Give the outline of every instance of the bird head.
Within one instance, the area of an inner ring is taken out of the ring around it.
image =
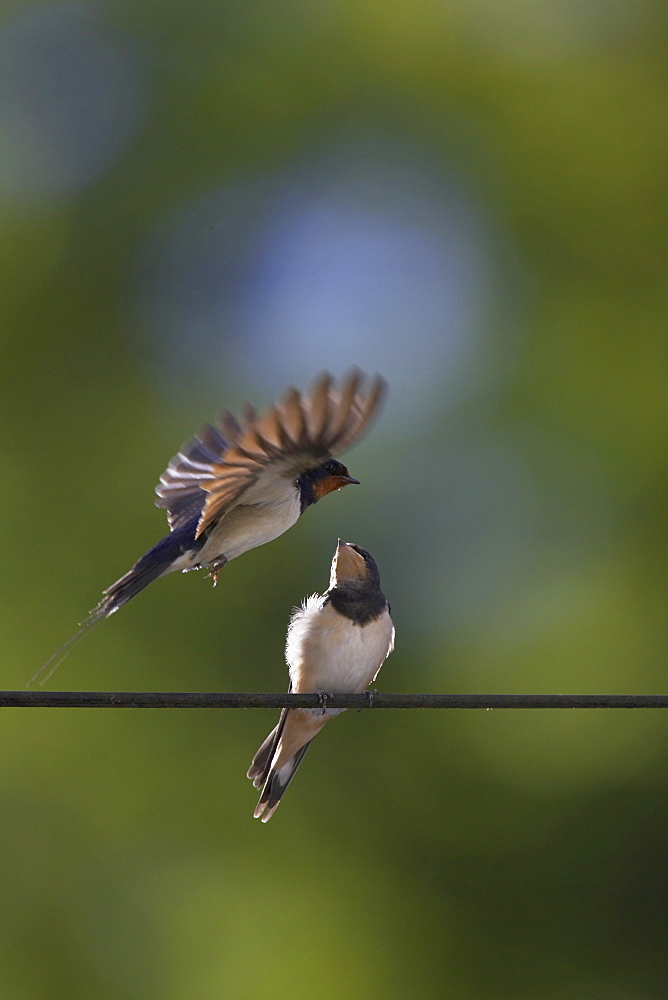
[[[359,589],[367,586],[374,587],[379,586],[380,580],[378,567],[374,559],[367,551],[352,543],[348,543],[339,538],[336,550],[331,564],[330,588],[350,588]]]
[[[315,500],[319,500],[326,495],[347,485],[360,483],[350,475],[345,465],[334,459],[330,459],[319,466],[311,470],[307,474],[311,484]]]

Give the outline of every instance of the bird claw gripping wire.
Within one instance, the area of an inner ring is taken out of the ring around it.
[[[317,693],[319,705],[322,710],[322,714],[324,715],[326,711],[328,698],[333,697],[333,694],[322,691],[318,691]]]

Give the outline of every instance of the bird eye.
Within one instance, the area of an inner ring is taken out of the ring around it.
[[[337,463],[333,461],[330,461],[325,464],[325,470],[330,473],[334,474],[337,470]]]

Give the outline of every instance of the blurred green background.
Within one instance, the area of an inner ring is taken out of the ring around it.
[[[215,592],[201,573],[162,579],[84,642],[49,683],[65,690],[284,690],[283,636],[291,607],[325,586],[337,534],[362,544],[376,556],[397,627],[397,647],[378,680],[383,691],[662,693],[667,689],[668,355],[665,270],[667,134],[665,7],[653,2],[546,0],[207,2],[110,3],[5,4],[0,22],[1,502],[3,689],[20,688],[111,583],[165,532],[164,515],[152,507],[154,484],[180,442],[222,407],[270,403],[286,384],[306,385],[322,367],[340,374],[353,363],[385,373],[392,387],[383,419],[347,461],[364,485],[329,498],[282,538],[227,567]],[[265,828],[251,818],[257,796],[244,776],[250,758],[276,719],[272,712],[5,710],[0,728],[0,998],[10,1000],[400,997],[519,1000],[651,1000],[667,995],[667,720],[661,712],[347,712],[319,737],[274,819]]]

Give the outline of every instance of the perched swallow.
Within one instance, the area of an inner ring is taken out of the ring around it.
[[[260,417],[252,407],[246,407],[242,424],[226,411],[214,425],[207,425],[173,457],[155,489],[158,496],[156,506],[166,508],[170,533],[157,542],[129,571],[103,592],[104,596],[75,633],[36,673],[30,684],[46,672],[43,684],[72,649],[94,625],[109,617],[153,581],[171,572],[210,568],[215,586],[221,567],[234,558],[281,535],[296,522],[302,513],[324,496],[347,485],[359,483],[334,456],[351,446],[362,434],[378,410],[385,391],[385,382],[379,375],[368,382],[360,371],[354,370],[337,385],[329,374],[323,374],[307,395],[290,388],[281,401]]]
[[[339,539],[331,567],[329,588],[324,595],[311,595],[294,613],[288,626],[286,652],[291,692],[361,693],[376,677],[383,663],[394,648],[394,628],[388,603],[381,589],[377,564],[369,553],[357,546]],[[314,737],[329,719],[346,709],[283,709],[277,725],[258,750],[247,773],[256,788],[263,788],[253,816],[266,822],[271,818]]]

